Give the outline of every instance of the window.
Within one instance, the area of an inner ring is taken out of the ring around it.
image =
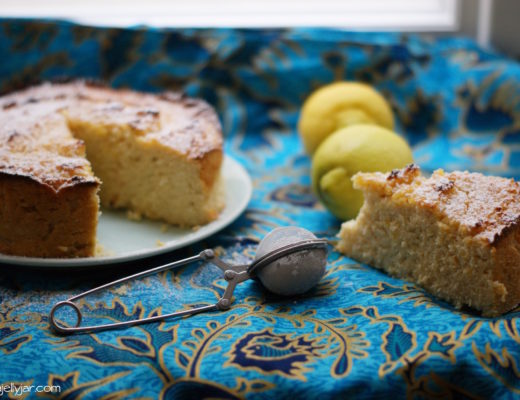
[[[123,26],[143,24],[162,27],[167,26],[187,27],[216,26],[261,27],[294,26],[313,26],[338,27],[350,29],[420,31],[454,31],[458,29],[458,16],[459,0],[289,0],[264,0],[260,1],[236,0],[113,0],[66,1],[61,0],[2,0],[0,15],[15,17],[31,17],[64,18],[87,24]]]

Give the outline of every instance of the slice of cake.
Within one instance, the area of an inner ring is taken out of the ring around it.
[[[0,252],[5,254],[44,257],[89,256],[94,254],[96,242],[96,230],[99,200],[97,194],[100,183],[94,176],[89,163],[85,158],[85,145],[71,136],[65,120],[58,115],[48,114],[43,109],[35,110],[26,116],[23,112],[5,112],[5,105],[4,112],[0,114]]]
[[[80,82],[63,84],[45,84],[29,88],[0,98],[0,253],[40,257],[81,257],[94,255],[99,197],[104,206],[131,210],[133,214],[186,227],[202,225],[216,218],[224,205],[222,189],[220,183],[220,169],[223,157],[221,127],[214,110],[205,102],[176,94],[153,95],[126,90],[116,90]]]
[[[520,185],[511,179],[486,176],[477,173],[436,171],[428,178],[421,176],[418,166],[411,165],[401,170],[395,170],[388,174],[380,173],[358,173],[353,177],[354,187],[363,190],[365,201],[356,220],[345,222],[340,231],[338,249],[348,256],[386,271],[392,275],[415,282],[436,296],[452,303],[458,308],[468,306],[481,311],[484,316],[495,316],[510,310],[520,302]]]

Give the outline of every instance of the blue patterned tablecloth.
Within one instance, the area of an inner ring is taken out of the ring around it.
[[[226,152],[244,164],[254,181],[254,196],[246,212],[230,227],[198,245],[149,260],[103,270],[55,272],[0,266],[0,384],[59,385],[62,398],[293,398],[424,398],[514,398],[520,395],[520,336],[518,311],[492,320],[454,309],[410,284],[331,252],[325,277],[313,292],[290,300],[267,294],[254,280],[238,286],[232,310],[114,331],[59,337],[49,331],[47,315],[54,302],[124,274],[194,253],[207,246],[219,249],[227,260],[242,262],[253,256],[257,242],[275,226],[299,225],[332,240],[341,224],[317,203],[309,188],[309,163],[295,130],[300,104],[313,89],[335,80],[358,80],[373,83],[390,101],[398,121],[397,128],[413,146],[416,160],[425,169],[467,169],[508,176],[520,177],[520,66],[514,61],[478,47],[472,40],[454,37],[429,38],[391,33],[374,34],[312,29],[271,30],[197,29],[168,30],[95,28],[54,21],[0,20],[0,91],[9,91],[36,81],[65,76],[99,78],[116,87],[126,86],[141,90],[183,89],[190,95],[203,97],[217,108],[223,124]],[[216,267],[194,266],[145,279],[107,292],[83,305],[96,322],[126,320],[176,310],[180,305],[211,304],[222,294],[225,283]]]

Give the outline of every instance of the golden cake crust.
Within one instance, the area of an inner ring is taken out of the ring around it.
[[[107,125],[127,127],[144,141],[158,144],[187,159],[204,163],[208,159],[209,165],[202,165],[202,179],[211,185],[219,170],[213,167],[221,161],[222,137],[220,123],[212,107],[202,100],[189,98],[179,93],[147,94],[124,89],[118,90],[91,84],[83,81],[61,84],[46,83],[4,96],[0,98],[0,173],[33,179],[58,191],[62,188],[74,185],[97,182],[85,157],[85,150],[82,141],[73,138],[68,131],[68,120],[80,119],[93,124],[100,123]]]
[[[506,233],[507,229],[517,224],[520,219],[520,184],[512,179],[486,176],[479,173],[462,172],[456,171],[447,173],[441,169],[437,170],[428,178],[421,176],[419,168],[415,165],[411,165],[401,170],[395,170],[388,174],[379,173],[357,174],[354,178],[354,185],[373,188],[398,202],[404,202],[426,208],[433,212],[441,219],[466,231],[473,236],[491,244],[496,242],[499,237]]]

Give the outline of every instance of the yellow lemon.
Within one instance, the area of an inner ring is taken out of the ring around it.
[[[357,82],[337,82],[325,86],[312,93],[304,103],[298,123],[298,129],[307,153],[312,155],[322,141],[328,136],[340,128],[357,124],[373,124],[382,126],[394,130],[394,119],[392,111],[385,98],[369,85]]]
[[[323,141],[313,156],[311,173],[313,189],[319,198],[332,214],[343,221],[355,218],[363,203],[363,197],[362,192],[353,188],[351,177],[359,172],[387,172],[397,168],[401,168],[413,162],[412,152],[406,141],[394,132],[375,125],[360,124],[338,130]]]

